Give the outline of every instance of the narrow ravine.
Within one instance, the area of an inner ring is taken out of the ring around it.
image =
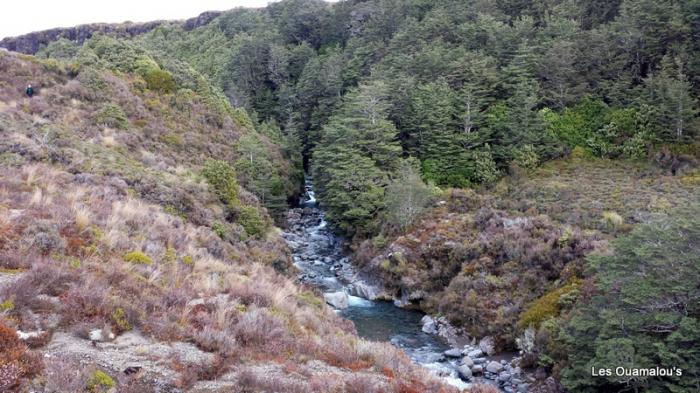
[[[335,235],[329,227],[324,217],[324,212],[317,206],[312,181],[306,180],[306,193],[299,208],[290,210],[288,217],[289,227],[283,235],[293,251],[294,262],[300,273],[298,278],[301,282],[317,287],[323,291],[327,302],[335,307],[340,315],[354,322],[358,333],[361,337],[375,341],[387,341],[404,350],[413,361],[429,369],[443,378],[449,383],[460,388],[469,387],[468,383],[459,378],[456,360],[446,357],[443,353],[451,347],[439,336],[423,332],[420,321],[423,316],[420,312],[397,307],[393,303],[379,300],[370,300],[373,287],[361,279],[343,251],[343,239]]]

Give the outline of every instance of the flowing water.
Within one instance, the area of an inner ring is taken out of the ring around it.
[[[420,320],[424,315],[420,312],[398,307],[388,301],[370,300],[354,295],[358,293],[357,286],[366,287],[343,251],[343,240],[335,235],[328,226],[323,212],[317,205],[311,180],[305,183],[306,195],[299,208],[290,212],[289,219],[290,227],[283,235],[292,249],[295,265],[300,270],[299,281],[321,288],[325,292],[344,292],[348,294],[348,307],[338,311],[340,315],[352,321],[361,337],[375,341],[387,341],[404,350],[411,359],[441,376],[449,383],[462,388],[469,386],[458,377],[454,360],[446,359],[442,353],[450,347],[442,338],[423,332]]]

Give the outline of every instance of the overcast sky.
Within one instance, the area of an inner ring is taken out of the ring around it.
[[[241,6],[248,7],[263,7],[274,0],[110,0],[106,1],[92,0],[4,0],[0,14],[0,37],[15,36],[56,27],[67,27],[82,24],[98,22],[107,22],[111,23],[128,21],[139,22],[163,19],[184,19],[196,16],[205,11],[212,10],[225,10]]]

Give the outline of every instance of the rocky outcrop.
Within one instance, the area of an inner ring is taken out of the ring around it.
[[[187,19],[183,24],[183,29],[188,31],[204,26],[208,24],[223,13],[220,11],[208,11],[202,13],[198,16],[193,18]]]
[[[34,54],[43,46],[47,45],[51,42],[64,38],[81,44],[92,37],[96,33],[112,34],[121,37],[131,37],[146,33],[165,23],[163,20],[143,23],[133,23],[129,22],[120,24],[89,24],[66,28],[58,28],[35,32],[16,37],[9,37],[5,38],[0,41],[0,46],[12,51],[28,54]]]
[[[115,24],[102,23],[88,24],[65,28],[57,28],[35,32],[15,37],[7,37],[0,40],[0,47],[16,52],[27,54],[34,54],[49,43],[63,38],[81,44],[97,33],[108,34],[127,38],[147,33],[166,23],[181,23],[184,30],[191,30],[206,25],[223,13],[219,11],[209,11],[181,22],[155,21],[139,23],[128,22]]]
[[[325,302],[337,309],[344,309],[349,306],[349,302],[348,295],[343,291],[337,291],[339,292],[327,293],[323,294]]]

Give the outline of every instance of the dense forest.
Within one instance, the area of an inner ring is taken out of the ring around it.
[[[60,39],[40,48],[35,57],[79,78],[89,93],[103,89],[100,71],[129,76],[138,80],[136,90],[154,92],[176,108],[187,108],[189,100],[209,109],[198,118],[215,128],[238,127],[250,130],[231,137],[231,153],[213,149],[189,131],[160,135],[158,141],[185,157],[192,144],[218,159],[194,164],[224,206],[226,212],[204,213],[179,200],[148,199],[167,208],[171,214],[212,229],[220,238],[231,242],[264,240],[273,225],[285,226],[284,213],[298,198],[305,174],[315,182],[319,200],[335,230],[348,239],[355,262],[367,274],[378,280],[392,296],[433,315],[443,315],[473,338],[493,337],[499,350],[522,350],[524,367],[554,376],[561,388],[574,392],[616,391],[689,392],[700,389],[700,220],[700,0],[497,0],[348,0],[330,3],[319,0],[284,0],[260,9],[230,9],[196,29],[171,21],[130,39],[97,33],[83,43]],[[682,368],[682,377],[591,376],[591,367],[611,367]],[[116,129],[132,127],[134,114],[106,104],[96,122]],[[149,109],[164,105],[145,97]]]
[[[691,1],[534,2],[500,1],[345,1],[332,5],[319,1],[284,1],[260,10],[239,9],[223,15],[205,27],[188,33],[177,27],[160,27],[138,40],[147,48],[187,61],[218,84],[235,105],[245,107],[254,119],[270,128],[282,130],[289,148],[303,155],[305,167],[315,178],[332,219],[347,235],[365,237],[378,234],[381,222],[396,226],[383,195],[404,159],[417,158],[413,166],[424,181],[442,187],[465,187],[495,181],[515,167],[528,169],[579,148],[592,156],[614,158],[645,158],[657,144],[693,141],[697,130],[697,97],[700,92],[700,62],[697,45],[700,26],[698,4]]]

